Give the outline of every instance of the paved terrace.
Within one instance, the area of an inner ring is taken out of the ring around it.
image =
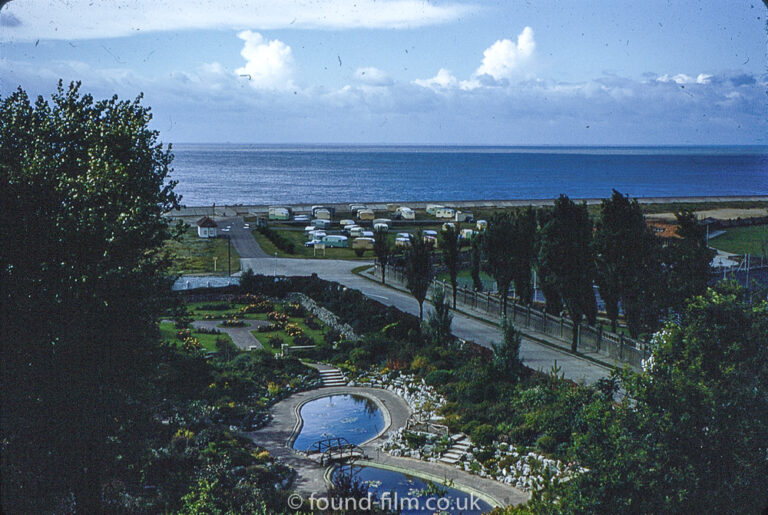
[[[389,416],[389,424],[379,436],[361,445],[370,460],[357,461],[363,465],[367,462],[392,468],[405,469],[415,475],[423,474],[440,480],[451,479],[456,488],[480,491],[503,505],[524,503],[528,500],[529,494],[505,484],[470,474],[445,464],[391,456],[377,449],[390,433],[404,426],[411,413],[410,409],[404,400],[392,392],[383,389],[345,386],[326,388],[298,393],[274,405],[270,411],[273,420],[264,428],[247,434],[256,444],[265,448],[275,457],[296,471],[296,476],[293,485],[294,489],[305,498],[314,492],[316,497],[325,494],[327,487],[324,477],[327,468],[291,449],[289,445],[300,430],[298,413],[301,405],[311,400],[329,395],[352,394],[363,395],[377,400],[385,409]]]

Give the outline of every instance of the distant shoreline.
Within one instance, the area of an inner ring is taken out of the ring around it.
[[[407,201],[367,202],[322,203],[254,204],[215,205],[215,213],[213,205],[201,206],[187,206],[168,214],[172,216],[195,216],[199,215],[232,216],[266,213],[269,207],[291,207],[295,213],[309,213],[313,205],[321,205],[335,208],[340,211],[348,211],[350,204],[361,204],[376,211],[386,211],[389,205],[403,205],[418,209],[423,209],[429,204],[437,204],[459,209],[484,208],[506,208],[532,206],[537,207],[553,205],[555,198],[543,199],[474,200]],[[660,197],[631,197],[641,204],[714,203],[739,202],[768,202],[768,195],[750,195],[724,196],[682,196]],[[570,198],[576,202],[585,202],[589,205],[599,204],[604,198]]]

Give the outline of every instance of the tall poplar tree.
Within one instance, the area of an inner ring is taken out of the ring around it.
[[[442,259],[448,271],[452,288],[452,306],[454,310],[456,309],[457,283],[457,279],[459,268],[459,257],[461,241],[460,238],[460,231],[458,227],[450,226],[446,226],[441,232],[439,236],[440,247],[442,251]]]
[[[539,261],[542,280],[552,287],[562,299],[574,325],[571,349],[574,353],[577,349],[578,333],[582,319],[585,315],[589,317],[596,315],[593,281],[595,274],[594,255],[592,245],[592,224],[585,204],[577,205],[565,195],[561,195],[555,202],[551,215],[541,231],[541,242],[539,252]]]

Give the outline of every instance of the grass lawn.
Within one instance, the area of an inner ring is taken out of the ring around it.
[[[165,248],[168,252],[172,262],[171,268],[173,272],[181,274],[209,274],[218,273],[227,274],[228,242],[226,238],[205,239],[197,237],[197,230],[193,227],[189,227],[179,241],[170,240],[165,243]],[[230,252],[231,272],[239,271],[239,255],[232,245]],[[216,258],[216,270],[214,273],[214,258]]]
[[[457,278],[458,285],[461,287],[466,287],[471,289],[473,286],[473,282],[470,270],[463,270],[458,273]],[[480,273],[480,277],[486,291],[493,289],[495,282],[494,278],[482,271]],[[437,275],[435,279],[447,281],[445,282],[450,284],[450,277],[447,271]]]
[[[758,225],[756,226],[737,227],[726,229],[726,233],[709,240],[710,246],[730,253],[741,254],[763,255],[768,245],[768,225]]]
[[[197,338],[201,345],[208,351],[217,351],[215,343],[217,338],[222,338],[232,343],[231,337],[222,331],[222,334],[206,334],[198,332],[195,328],[191,328],[193,337]],[[162,339],[169,341],[177,345],[181,343],[177,336],[178,329],[176,329],[173,323],[167,322],[160,322],[159,327]]]

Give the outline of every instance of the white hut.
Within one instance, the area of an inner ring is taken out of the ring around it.
[[[216,238],[218,235],[218,226],[215,221],[205,215],[204,217],[197,221],[197,226],[198,236],[201,238]]]

